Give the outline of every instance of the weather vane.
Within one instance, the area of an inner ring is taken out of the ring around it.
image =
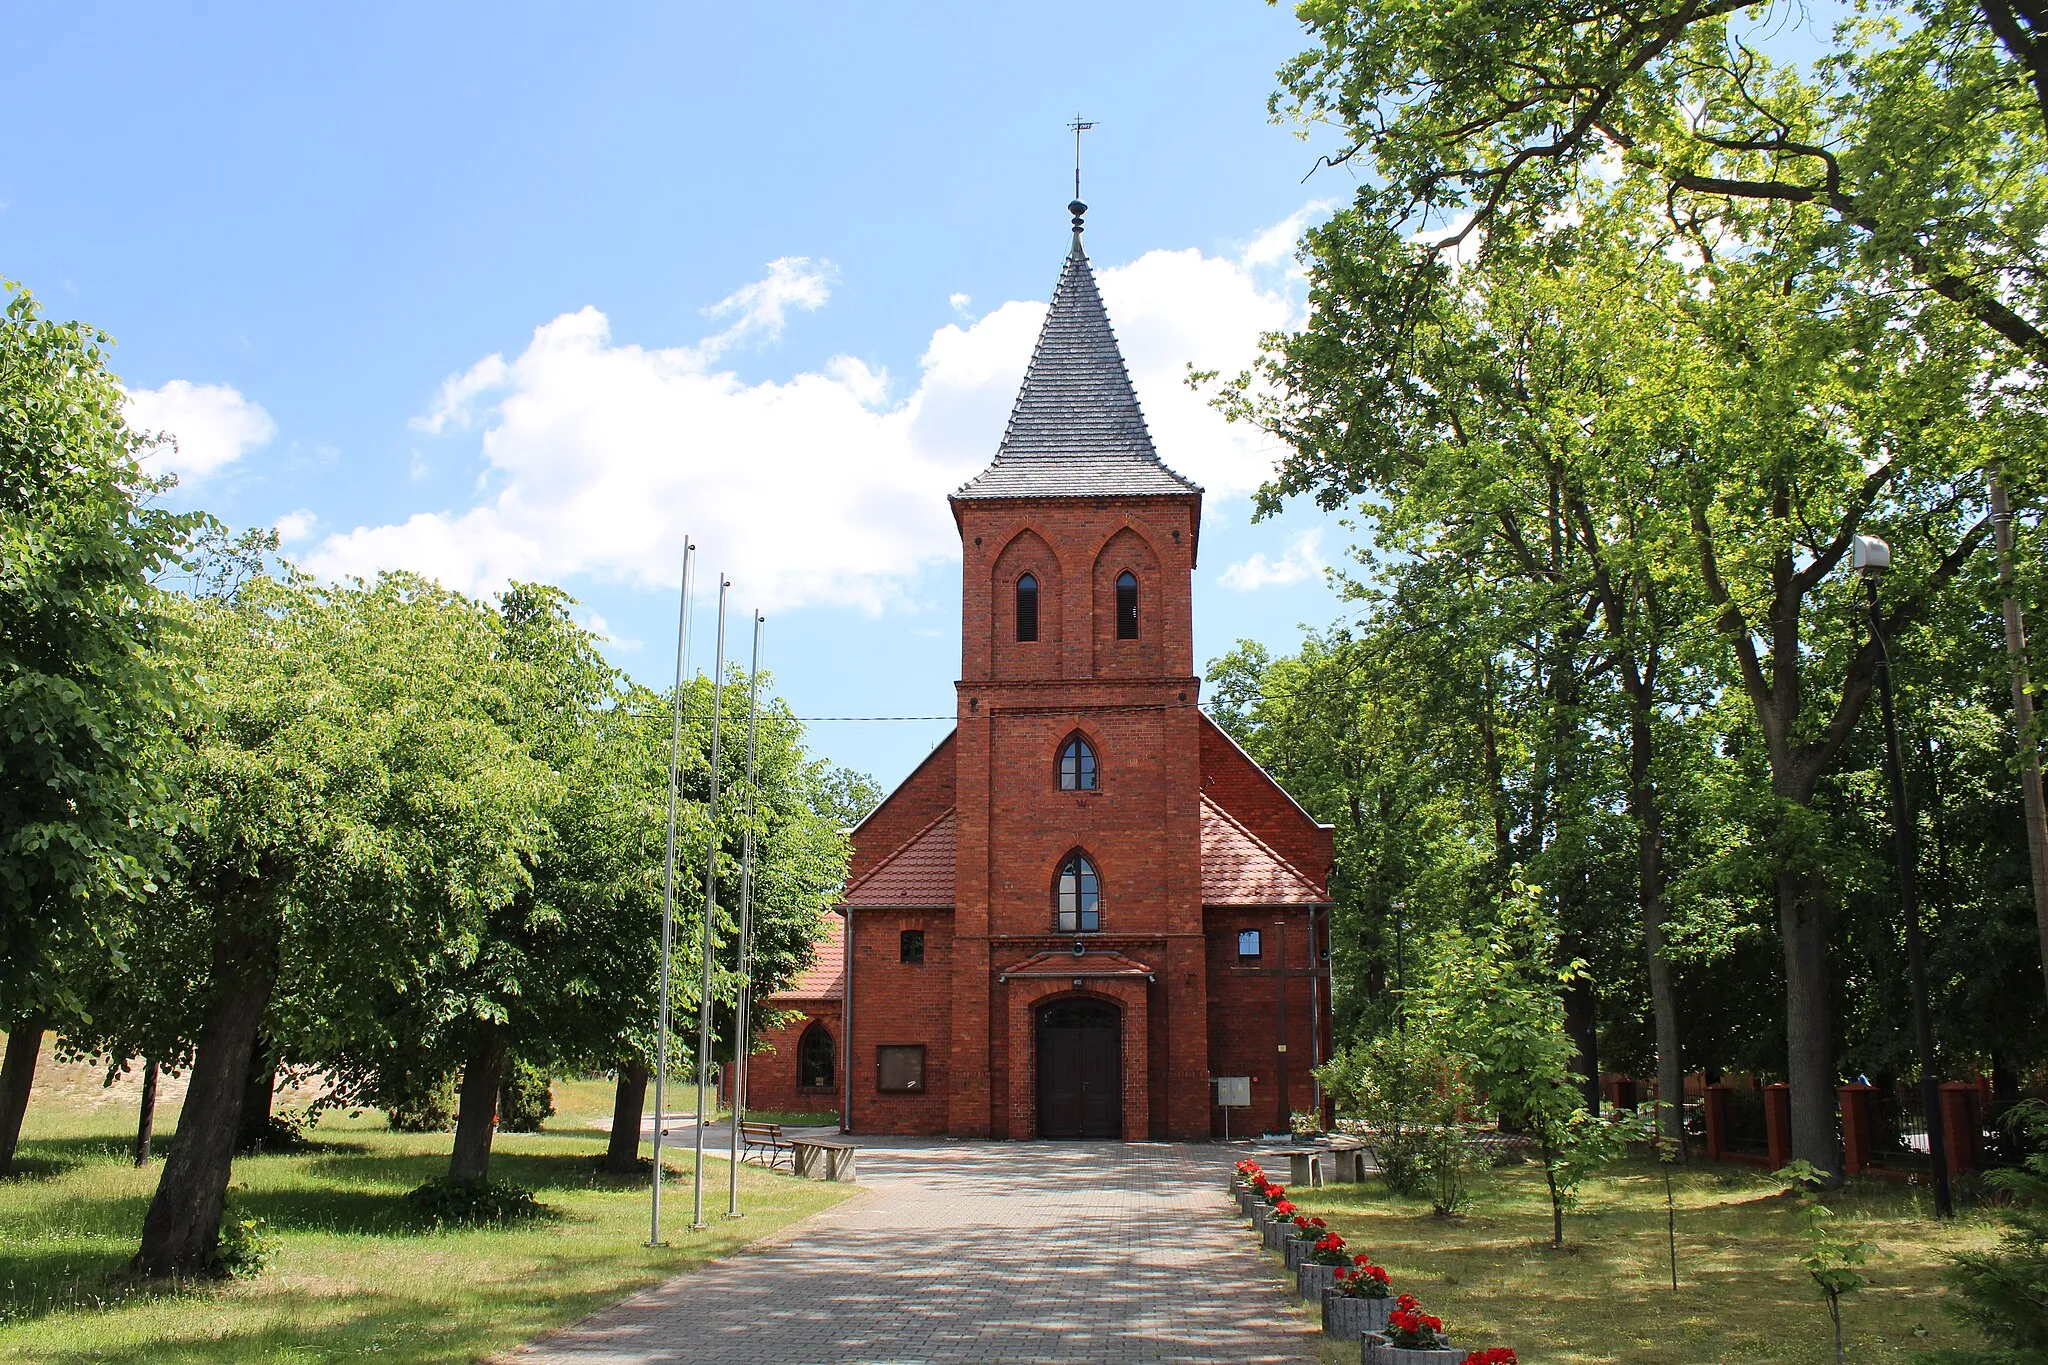
[[[1075,146],[1074,201],[1069,207],[1072,214],[1074,230],[1078,233],[1082,227],[1082,215],[1086,207],[1080,196],[1081,164],[1081,133],[1096,127],[1096,122],[1083,120],[1077,111],[1076,117],[1067,125],[1075,134]]]

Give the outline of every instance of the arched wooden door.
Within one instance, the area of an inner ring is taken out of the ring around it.
[[[1122,1134],[1121,1014],[1117,1007],[1104,1001],[1084,998],[1058,1001],[1039,1009],[1037,1020],[1037,1057],[1038,1135],[1043,1138],[1120,1138]]]

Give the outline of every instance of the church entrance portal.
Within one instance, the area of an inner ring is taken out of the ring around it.
[[[1122,1081],[1121,1014],[1115,1005],[1096,999],[1067,999],[1040,1009],[1037,1022],[1038,1064],[1037,1073],[1038,1135],[1043,1138],[1118,1138],[1122,1136]]]

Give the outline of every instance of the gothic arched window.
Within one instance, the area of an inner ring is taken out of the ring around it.
[[[1117,639],[1139,639],[1138,583],[1134,574],[1129,571],[1123,571],[1116,580],[1116,609]]]
[[[1057,918],[1056,925],[1058,932],[1092,932],[1100,929],[1099,899],[1100,893],[1099,878],[1095,867],[1086,856],[1077,852],[1069,855],[1060,867],[1056,894]]]
[[[829,1029],[820,1021],[813,1021],[801,1035],[798,1050],[798,1085],[806,1089],[831,1089],[834,1083],[836,1047]]]
[[[1018,580],[1016,587],[1015,607],[1016,639],[1021,642],[1030,642],[1038,640],[1038,584],[1035,576],[1027,573]]]
[[[1078,734],[1069,738],[1061,748],[1058,765],[1059,789],[1070,791],[1094,791],[1097,787],[1098,760],[1092,745]]]

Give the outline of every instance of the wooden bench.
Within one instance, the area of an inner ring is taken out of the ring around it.
[[[785,1139],[780,1124],[742,1121],[740,1127],[745,1150],[743,1159],[755,1159],[770,1167],[792,1160],[792,1144]]]
[[[805,1138],[793,1139],[793,1174],[801,1177],[821,1179],[834,1182],[852,1182],[855,1178],[855,1147],[850,1144]]]

